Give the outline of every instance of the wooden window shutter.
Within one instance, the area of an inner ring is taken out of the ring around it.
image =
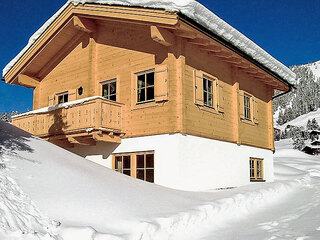
[[[68,93],[68,101],[73,101],[77,100],[77,89],[71,89],[73,90],[69,90]]]
[[[253,121],[256,125],[257,124],[259,123],[258,118],[258,104],[257,99],[253,97],[252,100],[253,98]]]
[[[216,83],[217,104],[217,108],[219,112],[223,113],[224,111],[224,91],[220,81],[218,80],[216,81],[217,85]]]
[[[155,101],[158,102],[167,101],[168,99],[168,69],[167,65],[159,65],[155,67]]]
[[[55,105],[55,95],[52,95],[48,96],[48,106],[49,106]]]
[[[245,119],[244,112],[244,92],[243,90],[239,90],[239,98],[238,96],[239,102],[239,113],[240,119]]]
[[[195,94],[195,104],[198,105],[202,106],[204,105],[203,92],[203,75],[202,71],[196,70],[194,70],[194,78],[195,90],[194,88]]]

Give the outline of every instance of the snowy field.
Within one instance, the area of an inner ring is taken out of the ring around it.
[[[0,123],[0,238],[14,240],[20,239],[71,240],[127,240],[131,239],[152,240],[180,239],[184,240],[239,239],[254,240],[266,239],[270,240],[277,239],[320,239],[320,172],[319,157],[310,156],[292,149],[290,140],[284,140],[277,143],[277,150],[275,154],[275,176],[277,181],[273,183],[254,184],[235,189],[225,190],[214,190],[206,192],[186,192],[169,189],[128,177],[99,166],[49,143],[34,137],[5,123]]]

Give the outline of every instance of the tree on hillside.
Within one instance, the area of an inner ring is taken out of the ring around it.
[[[302,129],[298,127],[294,127],[290,129],[292,138],[293,139],[293,143],[294,149],[302,150],[305,146],[305,135],[303,129]]]
[[[0,118],[1,121],[8,122],[12,122],[12,116],[17,115],[18,113],[18,111],[12,111],[11,113],[7,113],[5,112],[1,113]]]
[[[320,130],[319,125],[315,118],[314,117],[311,121],[310,118],[307,123],[307,130],[319,130],[319,128]]]

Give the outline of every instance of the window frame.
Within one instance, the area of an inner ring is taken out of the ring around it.
[[[202,79],[203,81],[203,104],[206,108],[207,107],[215,109],[217,108],[215,104],[216,104],[216,98],[218,98],[214,95],[216,94],[215,88],[216,80],[213,79],[205,75],[204,75]],[[209,82],[211,82],[211,92],[208,91],[209,86],[208,85]],[[212,105],[208,104],[210,94],[211,96],[211,104]],[[206,95],[206,99],[205,97]]]
[[[156,78],[155,68],[144,71],[142,71],[135,73],[135,81],[136,89],[135,94],[136,98],[135,99],[136,105],[138,105],[155,102],[155,76]],[[149,73],[153,73],[153,85],[149,86],[147,84],[147,74],[151,74]],[[145,91],[145,100],[143,101],[139,101],[139,90],[144,89]],[[147,95],[148,91],[146,90],[149,88],[153,88],[153,99],[151,99],[147,100]],[[139,76],[141,76],[144,75],[145,77],[144,84],[145,82],[144,87],[141,87],[139,88]]]
[[[136,178],[141,180],[149,182],[154,183],[154,153],[150,153],[146,152],[147,153],[140,153],[136,154]],[[147,155],[153,155],[153,167],[147,167]],[[138,169],[138,156],[143,156],[144,163],[144,167],[141,168],[140,166]],[[149,170],[153,170],[153,179],[152,181],[148,181],[147,178],[147,171]],[[143,170],[144,174],[143,179],[139,178],[138,177],[138,172],[139,170]]]
[[[101,87],[101,93],[102,97],[103,97],[108,100],[111,101],[117,102],[118,98],[118,89],[117,78],[113,78],[113,79],[108,80],[101,82],[100,81]],[[107,96],[108,97],[104,96],[103,89],[103,87],[106,85],[108,85],[108,90],[109,94]],[[110,94],[111,93],[110,88],[110,87],[112,83],[115,83],[115,94]],[[115,96],[115,100],[110,99],[111,96]]]
[[[250,157],[249,164],[250,182],[266,181],[264,179],[264,169],[263,165],[264,159],[262,158],[256,158]]]
[[[250,121],[254,120],[253,119],[252,108],[253,107],[251,101],[252,103],[252,95],[245,93],[244,92],[243,99],[244,115],[244,119]],[[247,100],[248,105],[246,105],[246,99],[248,99],[248,102]]]
[[[131,176],[131,172],[132,164],[131,155],[129,154],[123,154],[115,156],[115,159],[114,170],[120,173],[124,174],[128,176]],[[124,157],[129,157],[129,162],[130,167],[128,168],[124,168]],[[121,158],[122,166],[122,168],[117,168],[117,158]],[[123,172],[125,171],[130,171],[130,174],[129,175]]]
[[[65,103],[69,101],[69,93],[70,92],[67,91],[63,92],[56,94],[57,98],[57,104],[61,104]],[[59,98],[62,97],[63,101],[64,102],[59,102]],[[67,101],[65,101],[65,96],[67,96]]]
[[[149,170],[153,170],[153,181],[148,181],[146,182],[154,183],[155,175],[154,176],[155,170],[155,151],[140,151],[138,152],[122,153],[118,153],[112,154],[112,169],[118,172],[123,174],[123,170],[122,172],[118,171],[116,163],[118,157],[129,156],[130,156],[130,175],[126,174],[128,176],[130,176],[134,178],[139,179],[143,181],[146,181],[146,171]],[[137,156],[139,155],[144,155],[144,168],[138,168],[137,161]],[[146,156],[148,155],[153,155],[153,166],[152,168],[148,167],[147,169],[146,164]],[[142,179],[138,178],[137,173],[138,170],[142,170],[143,169],[144,171],[144,179]],[[124,170],[129,170],[127,169],[126,169]]]

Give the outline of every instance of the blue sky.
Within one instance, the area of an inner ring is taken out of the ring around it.
[[[255,0],[217,0],[209,1],[201,0],[199,1],[220,17],[251,39],[268,52],[287,66],[312,62],[320,60],[320,20],[319,16],[320,8],[320,0],[269,0],[265,1]],[[25,46],[30,36],[50,17],[66,2],[63,0],[30,0],[26,1],[16,0],[3,1],[0,16],[0,26],[2,34],[0,41],[0,68],[3,69],[8,62]],[[10,86],[0,81],[0,93],[2,97],[0,104],[0,112],[17,110],[24,113],[27,109],[32,109],[32,90],[17,86]]]

